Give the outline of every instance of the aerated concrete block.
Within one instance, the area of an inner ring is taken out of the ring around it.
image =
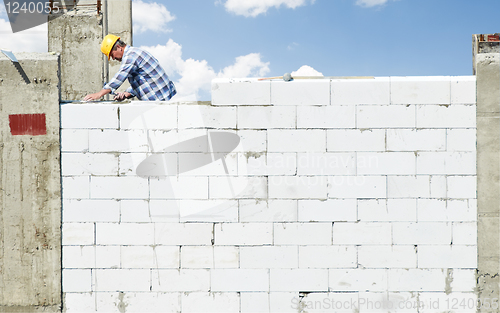
[[[423,76],[421,77],[391,77],[390,82],[391,104],[403,104],[407,105],[414,104],[451,104],[451,94],[450,96],[451,85],[449,76]]]
[[[330,105],[330,79],[297,79],[288,82],[277,80],[271,80],[271,104],[279,106],[280,105],[292,105],[296,106],[309,105]]]
[[[226,79],[221,78],[212,80],[212,105],[271,105],[271,85],[270,81],[259,81],[255,78],[241,79]]]

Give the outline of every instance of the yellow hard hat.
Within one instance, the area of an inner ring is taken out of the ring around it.
[[[114,44],[121,38],[117,36],[112,34],[109,34],[104,37],[104,38],[101,45],[101,49],[102,53],[106,55],[108,57],[108,61],[110,58],[110,53],[114,45]]]

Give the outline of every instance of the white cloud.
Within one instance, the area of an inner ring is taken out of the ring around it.
[[[269,66],[269,62],[262,62],[261,57],[259,53],[252,53],[247,55],[237,57],[234,64],[223,69],[218,75],[218,77],[230,78],[259,77],[266,75],[270,71]]]
[[[242,15],[246,17],[255,17],[261,14],[265,14],[269,9],[273,7],[278,8],[282,6],[289,8],[294,9],[301,6],[307,5],[308,2],[313,3],[316,1],[314,0],[228,0],[223,4],[227,11],[233,13],[237,15]]]
[[[302,65],[298,70],[291,73],[292,77],[295,76],[324,76],[322,73],[307,65]]]
[[[164,45],[159,45],[147,47],[148,46],[141,46],[140,48],[145,50],[153,54],[158,60],[166,72],[170,75],[175,72],[179,72],[178,68],[181,68],[183,62],[182,57],[182,46],[176,43],[171,39]]]
[[[174,81],[178,94],[176,98],[188,96],[194,94],[198,98],[200,90],[210,90],[210,82],[216,75],[213,69],[208,65],[206,61],[197,61],[192,59],[184,60],[182,58],[182,46],[171,39],[164,45],[159,45],[150,47],[142,46],[140,48],[152,53],[158,60],[170,78],[177,77],[175,76],[181,77],[176,81]]]
[[[173,21],[176,17],[169,12],[164,5],[154,2],[148,3],[141,0],[134,0],[132,4],[132,9],[133,31],[136,35],[147,31],[158,32],[171,32],[172,30],[166,27],[169,22]]]
[[[214,71],[212,67],[208,65],[207,60],[201,60],[187,59],[180,70],[181,77],[178,81],[176,85],[180,96],[196,95],[196,99],[199,99],[201,94],[203,91],[208,92],[211,88],[211,83],[212,79],[216,76]]]
[[[14,52],[47,52],[48,46],[47,27],[47,23],[29,29],[21,32],[13,33],[9,21],[5,19],[0,18],[0,34],[1,38],[0,45],[0,49],[10,50]]]
[[[212,78],[220,77],[246,77],[263,76],[269,72],[269,63],[262,62],[260,54],[256,53],[252,53],[244,56],[237,57],[234,64],[226,67],[217,73],[208,63],[206,60],[182,59],[182,46],[171,39],[164,45],[159,45],[150,47],[142,46],[140,48],[150,52],[156,57],[169,76],[174,80],[178,94],[175,99],[186,98],[193,100],[204,98],[201,100],[208,100],[210,94]],[[176,81],[175,77],[180,77]]]
[[[292,42],[291,44],[287,46],[287,50],[294,50],[297,46],[298,48],[299,44],[295,42]]]
[[[389,1],[390,0],[356,0],[356,5],[358,5],[364,7],[370,7],[379,6],[383,5]]]

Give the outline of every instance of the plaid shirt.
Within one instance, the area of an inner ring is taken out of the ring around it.
[[[127,77],[131,86],[125,90],[140,100],[169,100],[177,93],[174,84],[169,80],[167,75],[159,63],[150,53],[135,47],[126,46],[123,55],[120,69],[111,80],[109,83],[104,86],[104,89],[111,89],[113,92],[122,85]]]

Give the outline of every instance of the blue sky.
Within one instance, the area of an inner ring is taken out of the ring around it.
[[[301,69],[302,74],[322,74],[326,76],[411,76],[472,75],[472,34],[500,32],[500,21],[498,17],[500,1],[494,0],[250,0],[133,0],[134,46],[140,46],[151,51],[160,61],[180,90],[182,96],[189,96],[198,100],[210,100],[210,81],[216,77],[237,77],[278,76]],[[5,12],[0,12],[0,47],[16,51],[42,51],[46,45],[46,26],[9,35]]]

